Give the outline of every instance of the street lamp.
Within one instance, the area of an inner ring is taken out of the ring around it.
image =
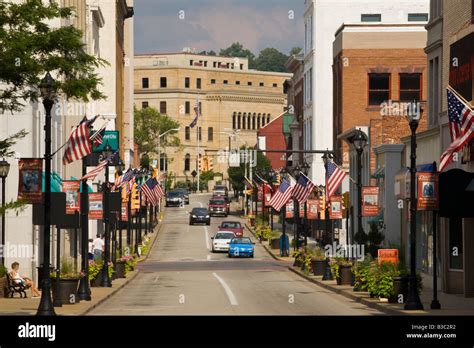
[[[410,277],[408,297],[405,306],[405,310],[422,310],[423,308],[417,289],[416,260],[416,222],[417,200],[415,196],[416,184],[416,131],[421,117],[420,106],[419,102],[413,101],[410,105],[408,111],[408,120],[411,131],[410,166]]]
[[[300,222],[299,217],[299,202],[294,196],[293,201],[293,215],[294,229],[295,233],[294,235],[295,239],[294,250],[297,250],[299,246],[299,231],[300,225],[299,227]],[[292,172],[296,180],[298,181],[301,171],[299,164],[295,167],[293,167]]]
[[[158,179],[160,178],[161,170],[161,139],[162,137],[170,132],[176,132],[180,130],[180,128],[172,128],[174,129],[170,129],[164,132],[158,136]],[[166,166],[164,166],[165,171],[167,170]]]
[[[352,138],[352,142],[357,153],[357,196],[358,194],[357,203],[357,209],[358,213],[357,220],[357,224],[358,234],[363,233],[362,220],[362,180],[361,176],[362,168],[362,155],[365,147],[367,143],[367,138],[364,132],[363,133],[360,128],[356,132],[355,136]]]
[[[288,256],[287,251],[289,247],[286,245],[287,241],[286,232],[286,205],[285,203],[281,209],[281,213],[282,233],[281,248],[280,252],[280,256]],[[282,168],[280,172],[281,178],[281,180],[283,180],[287,172],[285,168]]]
[[[51,111],[54,104],[54,100],[56,96],[55,81],[48,71],[45,76],[41,81],[39,87],[41,95],[43,99],[43,105],[45,109],[45,151],[44,158],[45,162],[44,207],[44,234],[42,284],[41,288],[42,292],[40,303],[37,311],[37,315],[51,316],[56,314],[53,305],[51,297],[50,262],[50,244],[51,222],[51,135]]]
[[[325,203],[325,244],[329,244],[331,241],[330,223],[329,216],[328,202],[327,200]],[[327,256],[326,259],[325,273],[324,274],[322,280],[333,280],[333,276],[330,267],[329,260],[329,256]],[[327,183],[328,170],[328,163],[331,158],[331,155],[329,151],[326,151],[322,157],[324,163],[325,169],[325,177]],[[326,183],[325,191],[326,197],[329,201],[329,197],[327,197],[327,185]]]
[[[5,182],[9,172],[10,166],[10,164],[4,159],[3,158],[0,162],[0,176],[2,180],[2,216],[1,220],[2,226],[2,235],[1,240],[2,246],[5,246],[5,216],[6,212],[4,211],[5,203]],[[4,253],[2,253],[1,258],[1,265],[5,267]]]
[[[102,278],[101,287],[110,287],[112,286],[108,268],[109,256],[110,251],[109,224],[109,219],[110,215],[109,208],[109,163],[105,167],[105,178],[102,191],[103,197],[103,220],[105,227],[105,231],[104,235],[105,243],[102,272]],[[101,153],[104,160],[108,159],[113,153],[112,149],[107,140]]]
[[[307,245],[308,226],[307,213],[307,199],[306,202],[304,204],[304,231],[304,237],[305,241],[304,242],[306,247]],[[301,170],[304,175],[307,176],[309,172],[310,166],[306,161],[304,161],[301,167]]]

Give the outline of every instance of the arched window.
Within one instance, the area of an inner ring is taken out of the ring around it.
[[[257,119],[257,129],[260,129],[260,126],[261,122],[260,124],[261,120],[261,115],[259,112]]]
[[[271,117],[270,119],[270,114],[268,114],[267,117],[267,123],[266,121],[267,124],[270,123]]]
[[[247,123],[247,129],[251,129],[251,113],[248,114]]]
[[[190,154],[186,154],[185,156],[184,167],[184,171],[189,171],[190,169]]]
[[[232,118],[232,128],[235,129],[236,129],[236,114],[234,111]]]
[[[256,115],[254,112],[252,119],[252,129],[256,130],[255,129],[256,125]]]
[[[213,141],[213,127],[208,127],[208,141]]]
[[[162,153],[160,155],[160,171],[164,172],[167,171],[168,167],[167,158],[166,154]]]
[[[238,115],[237,128],[237,129],[241,129],[241,114],[239,111]]]
[[[191,127],[187,126],[185,128],[185,140],[190,140],[190,128]]]
[[[265,125],[266,118],[266,114],[264,112],[261,122],[261,126],[264,127]]]
[[[246,129],[246,121],[247,113],[244,112],[243,114],[242,123],[242,129]]]

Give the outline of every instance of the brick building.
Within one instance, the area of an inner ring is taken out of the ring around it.
[[[259,149],[274,150],[279,150],[287,148],[287,142],[284,135],[283,130],[283,114],[274,119],[263,127],[257,131]],[[286,167],[286,158],[284,153],[270,152],[271,153],[266,152],[268,153],[264,153],[271,163],[272,168],[276,170]]]

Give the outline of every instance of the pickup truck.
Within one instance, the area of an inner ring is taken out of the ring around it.
[[[228,213],[228,209],[227,204],[224,198],[211,198],[208,205],[208,209],[210,213],[211,216],[220,215],[227,217]]]
[[[220,199],[225,201],[227,210],[227,214],[230,214],[230,201],[229,197],[220,195],[213,195],[211,199]]]
[[[235,233],[236,237],[242,237],[243,235],[243,227],[240,222],[236,221],[223,221],[221,225],[219,227],[218,225],[218,230],[226,231],[230,231]]]

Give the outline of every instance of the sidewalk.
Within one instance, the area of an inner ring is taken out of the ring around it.
[[[438,291],[438,300],[441,305],[441,310],[431,310],[430,306],[433,294],[431,289],[427,289],[421,293],[421,300],[425,310],[408,311],[404,310],[404,304],[383,302],[377,298],[370,298],[368,292],[354,292],[352,286],[337,285],[335,280],[331,281],[322,281],[322,276],[317,276],[306,274],[302,271],[300,267],[289,266],[288,269],[303,278],[333,292],[340,294],[350,299],[390,315],[470,315],[474,315],[474,298],[466,298],[461,295],[452,294],[448,294]],[[293,257],[279,257],[279,249],[270,249],[267,242],[260,242],[266,250],[274,259],[284,261],[293,261]],[[246,224],[246,228],[256,237],[251,228]]]
[[[84,301],[74,304],[65,304],[61,307],[55,307],[54,309],[57,315],[84,315],[112,296],[118,291],[134,279],[138,274],[139,272],[136,268],[134,271],[130,272],[126,278],[119,278],[112,281],[112,288],[95,287],[91,287],[91,301]],[[35,315],[40,302],[40,298],[31,299],[31,292],[27,291],[28,298],[24,299],[18,297],[18,295],[14,298],[0,298],[0,315]],[[156,240],[161,227],[161,223],[158,223],[151,237],[150,247],[148,249],[147,254],[141,257],[137,262],[142,262],[146,260]]]

